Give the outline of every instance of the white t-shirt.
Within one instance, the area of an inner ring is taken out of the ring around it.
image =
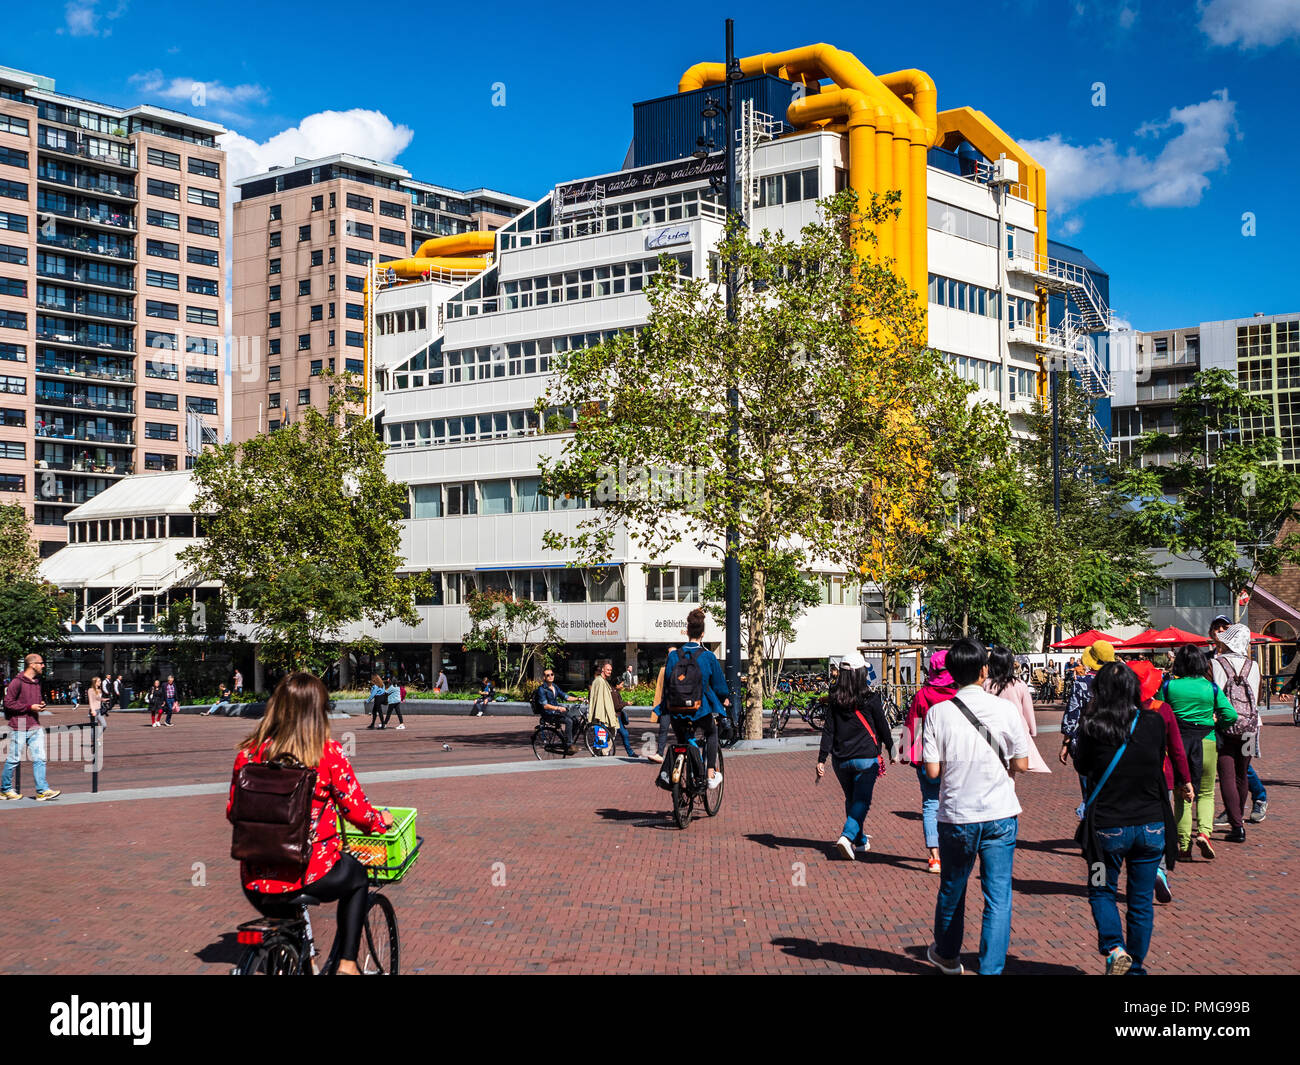
[[[1021,810],[1012,779],[985,738],[950,700],[932,706],[924,719],[923,756],[925,763],[941,763],[938,821],[961,824],[991,821],[1019,815]],[[1021,715],[1013,703],[984,691],[979,685],[969,685],[956,692],[965,705],[998,742],[1009,760],[1028,756],[1029,741]]]

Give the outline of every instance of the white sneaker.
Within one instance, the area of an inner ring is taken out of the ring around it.
[[[722,785],[723,779],[723,775],[717,772],[714,776],[708,779],[707,786],[709,790],[713,790]]]
[[[869,852],[871,848],[870,837],[866,837],[864,844],[856,845],[854,847],[855,854],[860,857]]]
[[[935,952],[934,945],[930,944],[927,948],[926,955],[928,960],[937,967],[945,975],[963,975],[963,968],[959,959],[944,959]]]
[[[850,861],[854,860],[855,855],[852,843],[847,836],[841,835],[837,840],[835,844],[835,848],[838,854],[845,859]]]
[[[160,723],[158,722],[152,722],[150,727],[160,727]]]
[[[406,726],[404,724],[400,724],[395,728],[398,730],[405,730]]]

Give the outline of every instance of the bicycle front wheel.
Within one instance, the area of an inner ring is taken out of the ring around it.
[[[366,913],[362,939],[357,964],[361,975],[399,975],[399,942],[395,911],[391,901],[383,894],[375,894],[370,897]]]
[[[717,761],[717,774],[723,777],[723,781],[715,788],[704,791],[704,805],[707,816],[712,817],[716,816],[722,806],[723,791],[725,787],[725,777],[723,773],[723,754],[719,749]]]

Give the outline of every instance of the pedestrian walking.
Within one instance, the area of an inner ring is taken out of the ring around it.
[[[616,683],[612,685],[612,696],[616,715],[618,722],[618,733],[629,759],[637,757],[630,744],[629,725],[629,719],[626,709],[627,704],[623,694],[626,687],[625,682],[621,679]],[[607,663],[608,668],[605,672],[605,680],[609,680],[612,673],[612,664]]]
[[[864,831],[875,785],[894,753],[894,740],[883,711],[881,695],[870,687],[865,658],[856,649],[841,658],[836,679],[827,697],[827,708],[816,768],[816,783],[821,784],[828,756],[843,792],[845,813],[842,831],[834,845],[836,852],[847,861],[862,857],[870,850],[870,836]]]
[[[1215,854],[1210,837],[1213,828],[1214,790],[1217,762],[1216,727],[1229,725],[1236,721],[1236,710],[1212,680],[1208,659],[1200,648],[1188,645],[1179,649],[1174,659],[1171,678],[1165,681],[1160,692],[1161,699],[1169,704],[1178,721],[1195,793],[1195,819],[1193,815],[1193,803],[1180,795],[1175,802],[1179,854],[1190,859],[1194,843],[1204,858],[1213,859]]]
[[[923,838],[928,852],[928,872],[938,875],[941,871],[938,831],[938,814],[940,782],[927,776],[923,754],[923,734],[925,717],[934,705],[951,699],[957,688],[946,668],[947,648],[932,653],[928,663],[927,680],[913,698],[905,723],[903,761],[915,766],[921,797]]]
[[[927,776],[940,781],[938,822],[941,869],[932,941],[926,957],[946,975],[960,975],[967,882],[978,856],[984,906],[979,952],[980,975],[1001,974],[1010,940],[1012,909],[1012,873],[1020,807],[1014,784],[1013,774],[1028,770],[1028,736],[1018,710],[1007,701],[985,691],[981,685],[988,675],[987,652],[979,641],[965,637],[952,644],[944,663],[957,689],[951,699],[933,705],[924,718],[923,755]]]
[[[30,653],[24,659],[24,669],[9,682],[4,693],[4,710],[10,731],[8,750],[0,780],[0,792],[5,800],[17,800],[23,797],[15,788],[15,771],[24,750],[32,764],[36,801],[47,801],[57,798],[62,792],[48,787],[46,776],[46,757],[44,731],[40,723],[40,715],[46,706],[39,682],[46,666],[40,653]]]
[[[371,679],[371,686],[368,704],[371,715],[370,724],[365,727],[369,730],[375,729],[377,721],[380,731],[386,727],[387,720],[385,712],[388,697],[386,686],[378,673],[373,673]]]
[[[1105,665],[1116,661],[1113,645],[1108,641],[1098,640],[1083,652],[1068,693],[1060,725],[1062,744],[1059,754],[1059,762],[1066,766],[1075,749],[1078,729],[1082,713],[1090,698],[1092,685],[1098,671]],[[1080,787],[1082,793],[1083,783],[1080,774]]]
[[[1008,648],[994,647],[989,650],[989,675],[983,684],[985,691],[1005,699],[1019,710],[1029,738],[1029,772],[1050,774],[1050,768],[1033,741],[1037,734],[1036,718],[1032,696],[1028,687],[1019,675],[1019,666],[1013,653]]]
[[[664,752],[669,744],[671,736],[671,718],[662,705],[664,678],[664,667],[661,666],[656,679],[654,697],[654,704],[652,710],[652,720],[657,722],[658,729],[655,752],[647,755],[647,760],[654,763],[662,763],[664,759]],[[670,655],[676,650],[676,646],[669,646],[666,652]]]
[[[398,719],[397,730],[406,730],[402,713],[402,706],[405,694],[405,684],[399,684],[395,679],[390,678],[386,691],[387,699],[386,712],[384,720],[385,727],[395,713]]]
[[[92,726],[101,727],[106,725],[103,712],[103,691],[101,678],[96,675],[92,679],[87,689],[87,697],[88,713]]]
[[[1226,816],[1230,827],[1226,842],[1241,843],[1245,841],[1245,805],[1248,795],[1248,774],[1260,725],[1258,705],[1262,673],[1257,663],[1249,657],[1250,631],[1246,625],[1235,624],[1222,629],[1218,636],[1219,650],[1210,663],[1212,680],[1222,691],[1236,712],[1236,720],[1223,729],[1217,740],[1217,773]]]
[[[74,710],[78,708],[80,703],[81,690],[80,681],[74,680],[69,686],[68,693],[72,706]]]
[[[164,689],[165,720],[164,727],[172,727],[172,716],[174,712],[179,712],[179,689],[175,681],[174,675],[169,674]]]
[[[240,669],[235,669],[232,679],[235,696],[243,695],[243,677]]]
[[[623,744],[628,757],[635,758],[627,731],[620,721],[613,688],[609,680],[612,675],[612,663],[607,660],[600,664],[589,689],[589,715],[593,726],[600,725],[607,729],[607,742],[606,753],[614,753],[615,734]]]
[[[155,679],[147,697],[147,703],[151,717],[151,727],[161,727],[161,719],[165,709],[165,693],[160,679]]]
[[[440,669],[438,675],[435,687],[435,691],[441,694],[446,694],[449,690],[449,683],[445,672]]]
[[[469,716],[483,716],[487,705],[491,703],[494,697],[495,691],[490,675],[484,673],[479,695],[472,705]]]
[[[1251,811],[1247,819],[1251,823],[1260,823],[1266,818],[1268,802],[1267,791],[1258,774],[1255,763],[1261,756],[1262,729],[1255,729],[1251,746],[1251,756],[1246,765],[1246,781],[1252,804]],[[1226,615],[1218,615],[1211,623],[1208,633],[1212,642],[1210,653],[1212,666],[1219,653],[1225,650],[1220,641],[1221,634],[1233,623]],[[1279,695],[1290,695],[1300,683],[1300,671],[1296,671],[1280,690]],[[1215,819],[1215,827],[1231,828],[1231,824],[1226,812]],[[1255,686],[1255,706],[1258,707],[1259,685]]]
[[[1169,838],[1174,831],[1174,816],[1168,800],[1163,767],[1167,739],[1166,724],[1159,713],[1141,708],[1138,674],[1119,661],[1105,664],[1095,678],[1092,697],[1079,723],[1074,765],[1088,783],[1088,795],[1078,810],[1081,820],[1080,837],[1087,866],[1087,889],[1106,975],[1144,974],[1154,921],[1154,890],[1161,858],[1172,868],[1177,856]],[[1127,869],[1126,923],[1121,925],[1117,900],[1118,877],[1123,867]],[[1191,786],[1187,783],[1185,797],[1190,797]]]

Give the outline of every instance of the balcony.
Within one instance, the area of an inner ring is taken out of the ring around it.
[[[105,318],[133,323],[135,319],[133,308],[117,309],[102,305],[97,301],[85,298],[69,299],[68,298],[38,297],[36,303],[41,309],[87,316]]]
[[[101,256],[119,260],[135,261],[136,257],[133,242],[105,239],[100,234],[84,235],[74,235],[57,233],[48,235],[42,230],[38,232],[38,243],[63,248],[83,254]]]
[[[63,377],[86,378],[120,383],[133,384],[135,380],[134,370],[128,364],[117,368],[113,364],[80,360],[56,360],[38,355],[35,362],[35,371],[37,375],[55,375]]]
[[[62,330],[38,325],[36,331],[37,338],[51,343],[110,350],[134,351],[134,342],[130,339],[122,339],[95,335],[86,330]]]
[[[98,397],[80,393],[71,393],[39,388],[39,382],[36,394],[36,405],[81,410],[93,410],[119,416],[127,416],[134,413],[134,400],[108,397]]]
[[[1188,386],[1189,382],[1177,384],[1136,385],[1136,398],[1138,402],[1172,401]]]
[[[121,180],[113,176],[85,174],[78,171],[66,172],[41,164],[38,169],[38,182],[69,188],[81,189],[95,194],[133,200],[137,199],[135,182]]]
[[[1199,349],[1194,348],[1190,350],[1185,349],[1172,352],[1138,352],[1138,364],[1156,368],[1191,367],[1199,367]]]
[[[135,291],[134,277],[122,279],[102,275],[85,267],[75,267],[59,269],[51,269],[44,267],[38,262],[37,273],[39,277],[83,285],[90,287],[102,287],[125,291]]]
[[[131,430],[100,430],[92,426],[77,426],[70,428],[61,424],[41,424],[36,427],[35,436],[42,439],[86,441],[101,444],[135,445],[135,435]]]
[[[56,460],[38,459],[35,464],[36,471],[53,470],[102,476],[129,476],[135,472],[134,462],[125,461],[110,462],[102,463],[79,458],[70,460]]]
[[[136,227],[134,215],[102,207],[96,208],[84,204],[64,207],[52,205],[46,202],[40,202],[37,211],[94,225],[106,226],[134,231]]]
[[[43,151],[50,151],[91,160],[98,164],[113,166],[133,170],[137,169],[136,155],[134,149],[128,146],[114,146],[106,148],[72,140],[65,143],[50,140],[41,135],[38,139],[38,148]]]

